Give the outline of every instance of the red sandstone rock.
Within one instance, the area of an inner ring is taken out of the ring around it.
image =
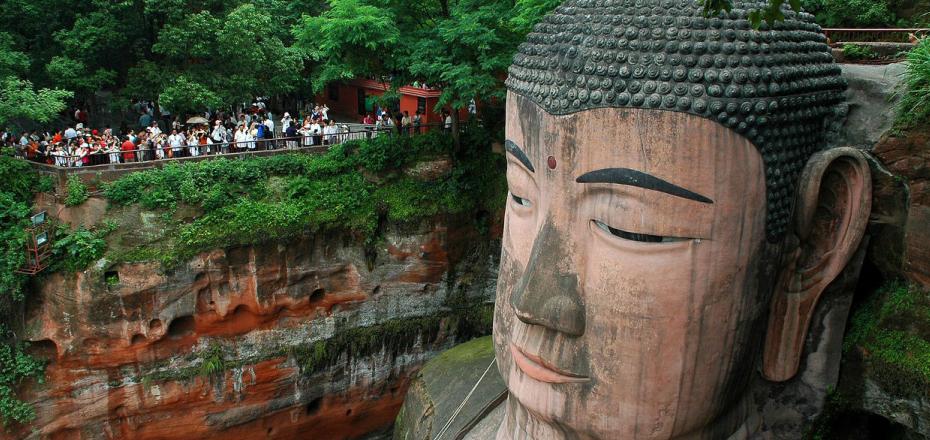
[[[446,280],[450,268],[482,241],[473,228],[426,224],[413,233],[386,232],[384,247],[369,271],[363,246],[342,236],[310,237],[284,245],[268,244],[206,252],[176,271],[161,274],[157,263],[122,264],[109,269],[93,268],[78,274],[52,274],[38,284],[36,303],[29,312],[26,338],[33,341],[32,351],[51,357],[46,384],[27,386],[26,397],[36,405],[38,417],[33,425],[0,435],[0,439],[26,438],[77,439],[323,438],[332,439],[354,438],[389,429],[402,403],[410,375],[431,355],[455,341],[443,332],[414,345],[407,353],[392,353],[389,347],[373,355],[344,358],[319,372],[302,371],[296,348],[331,337],[336,330],[365,327],[396,318],[426,316],[441,311],[449,289]],[[492,297],[495,263],[486,258],[476,277],[492,280],[469,290]],[[219,348],[227,368],[213,375],[201,371],[214,346]],[[108,287],[105,278],[117,271],[120,283]]]
[[[903,246],[900,250],[901,274],[926,288],[930,288],[930,128],[922,127],[911,130],[900,136],[887,136],[878,143],[873,152],[893,174],[905,180],[908,190],[909,199],[903,209],[906,213],[903,229]]]

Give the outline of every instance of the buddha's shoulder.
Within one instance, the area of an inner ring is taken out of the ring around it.
[[[492,439],[503,417],[503,402],[506,397],[506,388],[494,362],[494,350],[492,338],[488,336],[470,341],[447,350],[427,363],[412,380],[394,430],[394,439],[399,440],[435,439],[443,430],[443,439]]]

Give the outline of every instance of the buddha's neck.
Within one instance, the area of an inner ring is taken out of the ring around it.
[[[497,433],[497,440],[607,440],[568,431],[564,428],[547,422],[536,417],[516,402],[516,399],[508,399],[505,403],[507,412]],[[752,401],[749,392],[743,400],[709,425],[698,431],[674,437],[668,440],[708,440],[712,439],[743,440],[751,438],[758,430],[760,426],[760,418]]]

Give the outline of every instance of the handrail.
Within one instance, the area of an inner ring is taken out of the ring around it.
[[[70,169],[108,165],[118,165],[139,163],[172,161],[196,157],[219,157],[230,154],[296,151],[330,146],[353,140],[369,139],[382,135],[412,135],[424,133],[445,126],[441,124],[429,124],[411,125],[406,127],[365,125],[360,124],[365,129],[344,131],[335,133],[325,133],[307,134],[294,137],[283,137],[234,142],[211,143],[191,145],[185,144],[175,147],[165,144],[157,148],[137,148],[130,150],[121,150],[118,143],[111,149],[93,152],[84,155],[47,153],[28,160],[49,165],[62,169]]]
[[[822,30],[827,39],[830,44],[843,43],[868,43],[872,42],[895,43],[908,43],[912,42],[911,34],[918,38],[924,37],[930,34],[930,28],[823,28]]]

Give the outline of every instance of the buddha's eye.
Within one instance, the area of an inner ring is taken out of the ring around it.
[[[529,208],[530,207],[532,207],[532,202],[529,200],[518,196],[513,194],[511,194],[511,196],[513,200],[517,205]]]
[[[672,237],[659,236],[653,235],[629,232],[614,228],[599,220],[592,220],[597,227],[606,232],[617,237],[627,240],[650,243],[664,243],[685,241],[689,240],[688,238]]]

